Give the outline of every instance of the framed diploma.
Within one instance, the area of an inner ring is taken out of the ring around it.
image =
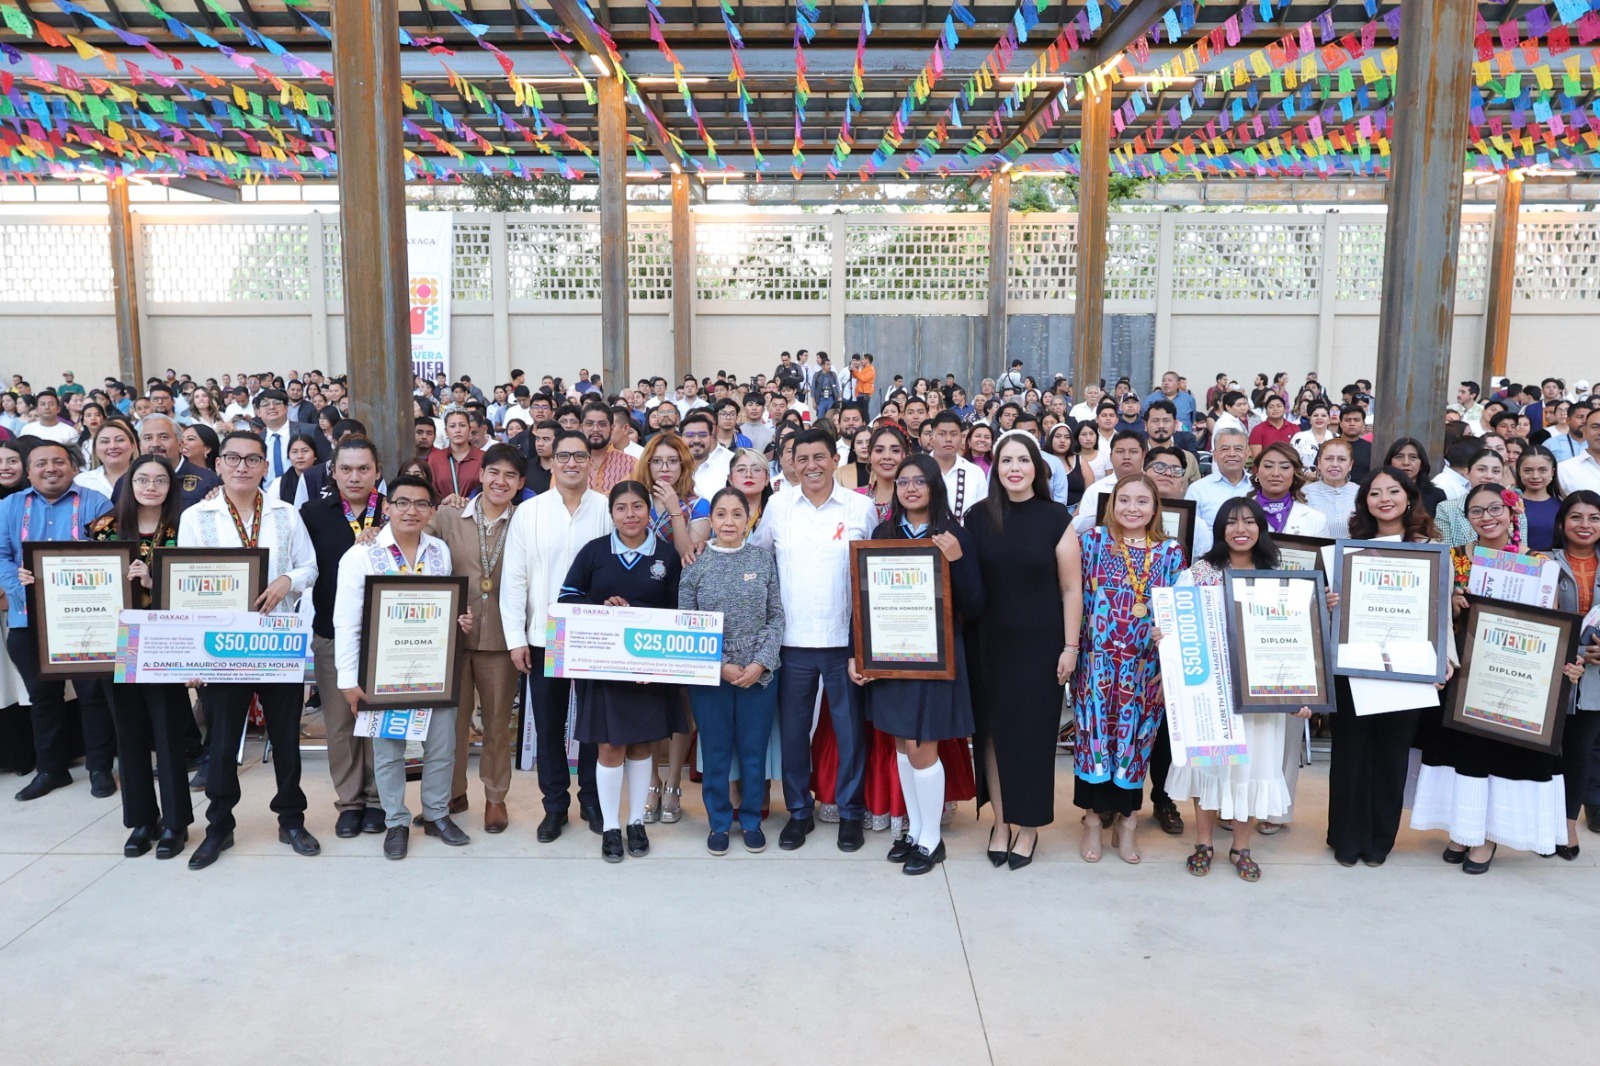
[[[110,678],[115,672],[121,611],[133,608],[132,587],[125,575],[137,548],[136,542],[66,542],[24,542],[23,566],[33,574],[33,583],[27,587],[26,606],[37,649],[39,678]]]
[[[1335,644],[1334,672],[1340,676],[1442,684],[1446,676],[1452,570],[1443,544],[1372,540],[1340,540],[1336,543],[1334,587],[1340,595],[1334,624]]]
[[[1191,500],[1162,498],[1160,502],[1162,519],[1165,535],[1179,541],[1183,549],[1186,565],[1193,562],[1194,529],[1196,518],[1196,502]],[[1100,493],[1097,505],[1097,524],[1104,525],[1106,517],[1112,498],[1110,493]]]
[[[465,577],[436,577],[405,575],[376,575],[366,577],[358,682],[366,696],[360,710],[404,709],[455,706],[458,702],[460,635],[457,619],[464,609],[467,586]]]
[[[1335,543],[1332,539],[1289,534],[1274,533],[1271,538],[1280,550],[1279,570],[1325,572],[1322,548]]]
[[[152,602],[154,610],[189,612],[249,612],[266,589],[268,566],[268,550],[264,548],[157,548],[154,553],[152,565]]]
[[[851,543],[851,572],[855,629],[854,650],[858,672],[870,678],[917,678],[929,680],[952,680],[956,677],[955,636],[948,561],[938,547],[926,541],[872,540]]]
[[[1571,685],[1561,668],[1577,656],[1583,616],[1544,608],[1515,604],[1468,594],[1469,606],[1462,623],[1465,628],[1464,662],[1454,684],[1454,696],[1444,715],[1445,726],[1553,755],[1559,752]]]
[[[1324,603],[1324,576],[1318,571],[1229,571],[1225,575],[1228,609],[1227,624],[1230,666],[1235,702],[1242,712],[1296,712],[1303,706],[1315,712],[1331,712],[1335,700],[1328,644],[1328,623]]]

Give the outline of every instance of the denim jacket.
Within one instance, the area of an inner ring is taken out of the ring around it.
[[[1573,613],[1579,613],[1579,602],[1576,578],[1563,550],[1558,549],[1550,552],[1550,557],[1556,561],[1560,569],[1557,593],[1557,609]],[[1575,688],[1575,706],[1568,708],[1570,714],[1576,711],[1591,712],[1600,711],[1600,665],[1592,664],[1586,666],[1583,674]],[[1600,574],[1597,574],[1595,596],[1590,602],[1600,604]]]

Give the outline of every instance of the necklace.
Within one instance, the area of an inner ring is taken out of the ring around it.
[[[262,495],[258,490],[255,495],[251,524],[247,533],[241,516],[230,498],[224,493],[224,500],[242,546],[248,548],[256,548],[260,529],[262,509]]]
[[[366,529],[372,527],[378,508],[379,494],[374,490],[369,496],[363,516],[358,520],[348,502],[341,495],[340,500],[344,516],[353,533],[358,536]]]
[[[502,517],[500,528],[491,548],[488,535],[489,527],[480,505],[474,512],[474,521],[478,536],[481,575],[479,583],[481,599],[487,600],[494,587],[492,573],[499,564],[508,535],[511,506]]]
[[[413,565],[407,565],[403,553],[397,544],[393,543],[389,545],[389,551],[394,560],[399,572],[403,574],[414,573],[421,575],[425,573],[425,569],[421,559],[422,547],[419,541],[417,552],[417,562]]]
[[[1153,564],[1153,550],[1144,550],[1144,565],[1142,573],[1137,572],[1126,543],[1117,538],[1114,542],[1127,571],[1129,583],[1133,589],[1135,601],[1131,611],[1134,617],[1141,619],[1147,616],[1149,609],[1145,602],[1147,595]]]

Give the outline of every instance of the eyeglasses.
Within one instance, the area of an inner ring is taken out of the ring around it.
[[[553,456],[554,461],[560,464],[576,464],[588,462],[589,454],[587,451],[580,452],[564,451],[555,453]]]
[[[928,484],[927,478],[920,476],[913,476],[911,477],[900,477],[895,480],[895,484],[898,488],[905,489],[911,489],[926,488]]]
[[[684,441],[698,440],[702,441],[710,439],[710,434],[702,431],[700,432],[691,431],[682,434]]]
[[[152,477],[136,477],[132,479],[133,485],[140,488],[164,488],[170,486],[170,479],[163,477],[156,478]]]
[[[432,510],[434,506],[431,502],[425,499],[400,499],[388,501],[390,509],[400,512],[420,512]]]
[[[672,466],[681,466],[681,461],[678,457],[674,456],[669,458],[659,457],[654,457],[649,461],[649,465],[652,469],[659,468],[666,468]]]
[[[264,456],[254,455],[243,455],[236,453],[226,453],[218,456],[218,462],[223,465],[232,468],[243,466],[248,469],[255,469],[264,466],[266,461]]]
[[[1185,468],[1168,463],[1160,462],[1156,462],[1148,465],[1146,469],[1151,472],[1167,476],[1175,476],[1183,473]]]
[[[1504,504],[1497,503],[1485,506],[1469,508],[1466,513],[1469,519],[1478,519],[1486,517],[1496,518],[1503,517],[1507,512]]]

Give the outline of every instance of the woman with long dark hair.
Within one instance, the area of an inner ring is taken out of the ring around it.
[[[987,609],[980,621],[976,744],[983,757],[978,769],[977,805],[993,802],[995,822],[986,851],[992,864],[1018,870],[1033,861],[1040,827],[1053,822],[1055,750],[1065,685],[1077,668],[1083,606],[1079,544],[1065,507],[1050,498],[1050,472],[1033,439],[1025,434],[1006,434],[997,440],[987,496],[968,513],[964,529],[971,534],[984,588],[1006,591],[1004,610]]]
[[[838,466],[836,478],[840,485],[848,489],[857,490],[871,482],[870,445],[873,430],[864,426],[855,430],[848,439],[848,449]]]
[[[220,439],[213,428],[209,425],[197,422],[186,427],[182,433],[182,455],[185,460],[207,470],[213,470],[220,445]]]
[[[1528,445],[1515,463],[1515,481],[1520,493],[1527,524],[1527,547],[1533,551],[1547,552],[1554,547],[1556,536],[1556,518],[1562,502],[1562,494],[1556,478],[1556,457],[1549,449],[1541,445]]]
[[[962,628],[965,620],[977,617],[983,610],[982,580],[971,537],[950,512],[942,471],[930,455],[913,455],[902,460],[895,478],[895,495],[889,516],[873,531],[873,540],[929,540],[950,564],[956,675],[953,680],[881,679],[869,682],[859,674],[853,657],[848,666],[853,682],[864,686],[865,716],[876,732],[893,738],[895,756],[886,776],[897,779],[905,810],[906,830],[892,844],[887,859],[902,864],[905,875],[927,874],[946,857],[940,825],[946,802],[971,798],[975,784],[968,740],[975,728]]]
[[[992,452],[995,433],[989,425],[982,423],[974,423],[967,431],[964,453],[965,457],[988,474],[992,464]]]
[[[1443,501],[1435,512],[1435,520],[1444,543],[1453,548],[1472,544],[1476,538],[1476,532],[1466,516],[1464,497]],[[1509,466],[1503,454],[1499,451],[1486,447],[1475,453],[1468,464],[1468,489],[1482,485],[1505,485],[1510,483]],[[1527,518],[1519,506],[1516,517],[1518,543],[1527,543]]]
[[[1574,690],[1562,739],[1562,763],[1567,837],[1564,845],[1557,845],[1556,854],[1570,862],[1579,855],[1578,820],[1581,808],[1587,803],[1591,829],[1600,810],[1596,800],[1596,783],[1591,780],[1592,753],[1600,733],[1600,643],[1583,643],[1579,653],[1585,669]],[[1560,568],[1557,590],[1557,605],[1560,610],[1587,615],[1597,601],[1596,593],[1600,588],[1600,569],[1597,565],[1597,546],[1600,542],[1600,493],[1585,489],[1566,494],[1556,519],[1556,545],[1551,555]]]
[[[180,684],[105,684],[116,732],[124,825],[132,831],[124,846],[125,857],[139,857],[155,847],[157,859],[170,859],[184,851],[193,817],[184,750],[184,735],[191,722],[193,712],[187,688]],[[182,498],[166,459],[148,454],[133,460],[126,473],[127,483],[110,513],[90,524],[85,531],[92,540],[137,542],[137,554],[127,570],[127,578],[134,586],[139,607],[150,606],[154,549],[176,546]],[[156,761],[155,773],[150,772],[152,751]]]
[[[1087,486],[1094,478],[1093,473],[1086,470],[1085,465],[1079,457],[1076,437],[1073,427],[1068,423],[1062,422],[1049,429],[1045,438],[1045,450],[1047,454],[1055,456],[1065,468],[1067,477],[1067,505],[1070,510],[1075,510]]]
[[[1432,482],[1431,464],[1426,447],[1414,437],[1401,437],[1394,441],[1385,454],[1382,465],[1395,467],[1408,475],[1419,488],[1423,504],[1430,516],[1436,516],[1439,505],[1447,499],[1446,492]]]
[[[1423,710],[1419,708],[1357,716],[1348,678],[1335,677],[1336,709],[1332,722],[1333,742],[1329,776],[1328,842],[1341,866],[1353,866],[1359,861],[1373,867],[1382,865],[1393,847],[1403,808],[1410,750]],[[1350,522],[1351,540],[1381,539],[1416,543],[1439,542],[1438,532],[1423,506],[1417,484],[1397,468],[1385,466],[1370,472],[1358,488],[1357,505]]]
[[[1262,510],[1271,532],[1325,538],[1330,536],[1328,522],[1322,512],[1306,503],[1303,491],[1305,481],[1298,454],[1292,446],[1281,440],[1265,446],[1255,459],[1251,476],[1255,489],[1252,498]]]
[[[898,427],[882,426],[872,432],[868,451],[872,480],[855,490],[870,499],[874,505],[879,522],[886,521],[891,511],[895,492],[895,480],[901,463],[911,450],[906,437]]]

